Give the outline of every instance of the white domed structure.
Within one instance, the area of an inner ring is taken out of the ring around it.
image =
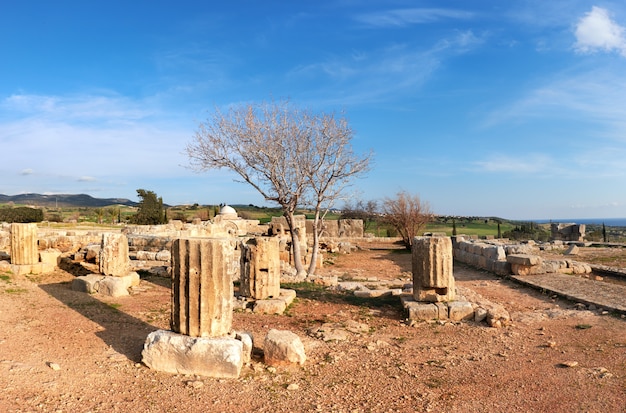
[[[236,219],[238,218],[237,213],[235,209],[228,205],[224,205],[221,209],[219,214],[222,218],[223,219]]]

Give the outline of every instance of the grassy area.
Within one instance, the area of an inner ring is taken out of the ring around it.
[[[64,228],[75,225],[97,228],[109,228],[117,226],[119,219],[123,223],[127,222],[138,210],[133,207],[112,205],[108,207],[99,208],[89,207],[60,207],[56,208],[42,207],[44,214],[44,219],[48,221],[45,225],[55,228]],[[196,204],[167,207],[167,219],[176,219],[190,222],[196,218],[206,220],[214,218],[221,208],[217,205],[201,205]],[[458,218],[455,222],[457,234],[472,235],[482,237],[491,236],[498,237],[498,223],[495,219],[479,218]],[[262,223],[267,223],[274,217],[282,216],[281,208],[261,207],[250,205],[233,205],[241,218],[258,220]],[[435,232],[453,235],[453,224],[451,219],[440,219],[428,224],[421,232]],[[396,236],[395,230],[382,223],[371,222],[365,232],[381,237]],[[515,224],[501,219],[500,234],[515,228]],[[328,213],[324,219],[333,220],[340,218],[338,213]],[[307,219],[313,219],[313,213],[304,210],[298,213],[306,215]],[[110,213],[111,209],[119,212],[115,214]],[[0,204],[0,207],[9,207],[9,205]]]

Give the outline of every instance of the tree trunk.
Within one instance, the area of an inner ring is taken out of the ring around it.
[[[284,215],[286,219],[289,230],[291,234],[292,242],[292,249],[294,266],[299,276],[301,274],[305,271],[302,261],[302,258],[300,249],[299,238],[299,229],[295,228],[294,221],[294,217],[292,212],[285,212]]]
[[[319,236],[321,232],[319,228],[321,224],[319,215],[319,211],[316,211],[314,219],[313,228],[313,243],[311,256],[311,260],[309,264],[308,272],[308,276],[311,276],[315,274],[317,260],[319,248]]]

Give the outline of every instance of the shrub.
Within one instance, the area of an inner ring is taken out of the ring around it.
[[[14,208],[4,208],[0,209],[0,222],[15,223],[28,223],[39,222],[43,221],[43,211],[42,209],[26,207],[16,207]]]

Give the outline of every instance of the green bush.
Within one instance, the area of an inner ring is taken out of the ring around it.
[[[26,207],[16,207],[14,208],[4,208],[0,209],[0,222],[15,223],[28,223],[39,222],[43,221],[43,210],[34,208]]]

